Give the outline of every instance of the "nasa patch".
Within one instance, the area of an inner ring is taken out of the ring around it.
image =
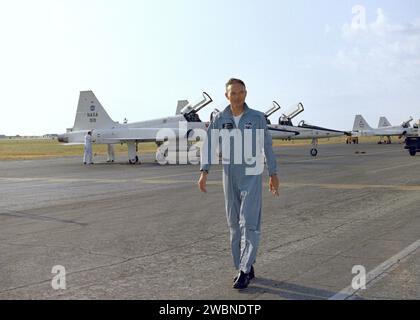
[[[252,129],[253,125],[251,122],[249,122],[245,124],[245,129]]]
[[[95,111],[95,106],[93,105],[90,106],[90,110],[91,112]]]

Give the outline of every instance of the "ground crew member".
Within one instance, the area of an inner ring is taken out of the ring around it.
[[[83,161],[85,165],[88,164],[93,164],[92,157],[92,132],[90,131],[85,135],[84,152],[84,157]]]
[[[262,174],[249,175],[246,170],[248,166],[245,162],[241,164],[233,163],[232,150],[228,150],[230,154],[230,163],[223,165],[223,184],[228,225],[230,229],[230,238],[233,261],[235,267],[238,271],[238,275],[234,279],[234,289],[244,289],[255,276],[253,266],[255,262],[260,239],[262,202]],[[237,79],[230,79],[226,85],[226,97],[231,103],[225,110],[216,115],[211,123],[207,132],[207,138],[204,143],[209,149],[203,148],[201,155],[201,175],[198,183],[201,191],[206,192],[206,183],[213,153],[216,151],[211,148],[212,131],[237,128],[241,132],[243,138],[245,129],[262,129],[264,141],[263,147],[269,173],[269,190],[278,197],[279,182],[277,176],[276,158],[273,151],[271,134],[268,132],[266,119],[263,113],[249,108],[245,102],[247,93],[244,81]],[[251,145],[256,141],[252,140]],[[245,160],[242,153],[242,160]],[[249,142],[245,140],[244,144]]]
[[[107,162],[113,162],[115,161],[115,157],[114,146],[111,144],[107,144]]]

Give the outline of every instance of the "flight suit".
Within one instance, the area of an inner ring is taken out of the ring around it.
[[[230,231],[230,239],[233,262],[236,269],[248,274],[255,261],[260,241],[261,229],[262,197],[262,170],[253,171],[248,158],[246,160],[245,144],[252,144],[253,155],[260,154],[262,169],[264,164],[263,160],[265,154],[268,170],[270,176],[275,175],[277,170],[275,157],[272,147],[272,140],[271,135],[268,131],[266,118],[264,114],[258,111],[251,109],[245,104],[244,111],[237,127],[232,114],[230,106],[216,116],[211,123],[207,132],[207,138],[203,145],[201,156],[201,170],[209,171],[211,163],[218,163],[219,158],[212,156],[222,149],[223,171],[223,185],[225,200],[227,221]],[[242,139],[241,163],[237,163],[238,155],[233,152],[234,144],[230,144],[230,150],[225,149],[225,141],[220,142],[221,138],[216,139],[217,134],[213,133],[225,129],[225,130],[239,129],[243,138],[246,130],[253,130],[252,140]],[[263,141],[262,146],[258,147],[257,131],[262,133]]]

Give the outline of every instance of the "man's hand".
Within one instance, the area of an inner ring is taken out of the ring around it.
[[[269,191],[275,196],[279,196],[279,181],[277,176],[276,174],[271,176],[270,175],[269,184]]]
[[[208,173],[206,172],[202,172],[199,180],[198,183],[199,188],[201,192],[206,193],[207,193],[206,187],[207,177]]]

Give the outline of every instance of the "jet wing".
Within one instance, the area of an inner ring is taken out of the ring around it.
[[[307,124],[303,121],[298,126],[306,129],[310,129],[322,131],[326,131],[330,132],[341,133],[347,135],[349,135],[349,132],[342,131],[338,130],[330,129],[317,126],[315,126]]]
[[[93,141],[97,143],[113,143],[138,142],[148,142],[163,141],[166,139],[173,140],[180,135],[179,128],[127,128],[123,129],[108,130],[96,131],[93,132]]]
[[[280,132],[291,133],[297,136],[298,134],[299,136],[300,132],[292,130],[282,129],[270,126],[268,126],[268,130],[273,131]]]
[[[154,128],[127,128],[123,129],[109,130],[105,130],[98,132],[94,132],[94,138],[96,142],[103,141],[107,141],[116,143],[117,142],[126,142],[130,141],[143,142],[148,142],[155,141],[158,133],[160,129],[164,131],[166,129]],[[172,133],[174,129],[170,129]]]
[[[122,142],[120,143],[132,141],[139,142],[154,142],[157,140],[155,139],[151,139],[137,138],[127,137],[123,137],[121,138],[107,138],[106,141],[109,141],[114,143],[117,142]]]

